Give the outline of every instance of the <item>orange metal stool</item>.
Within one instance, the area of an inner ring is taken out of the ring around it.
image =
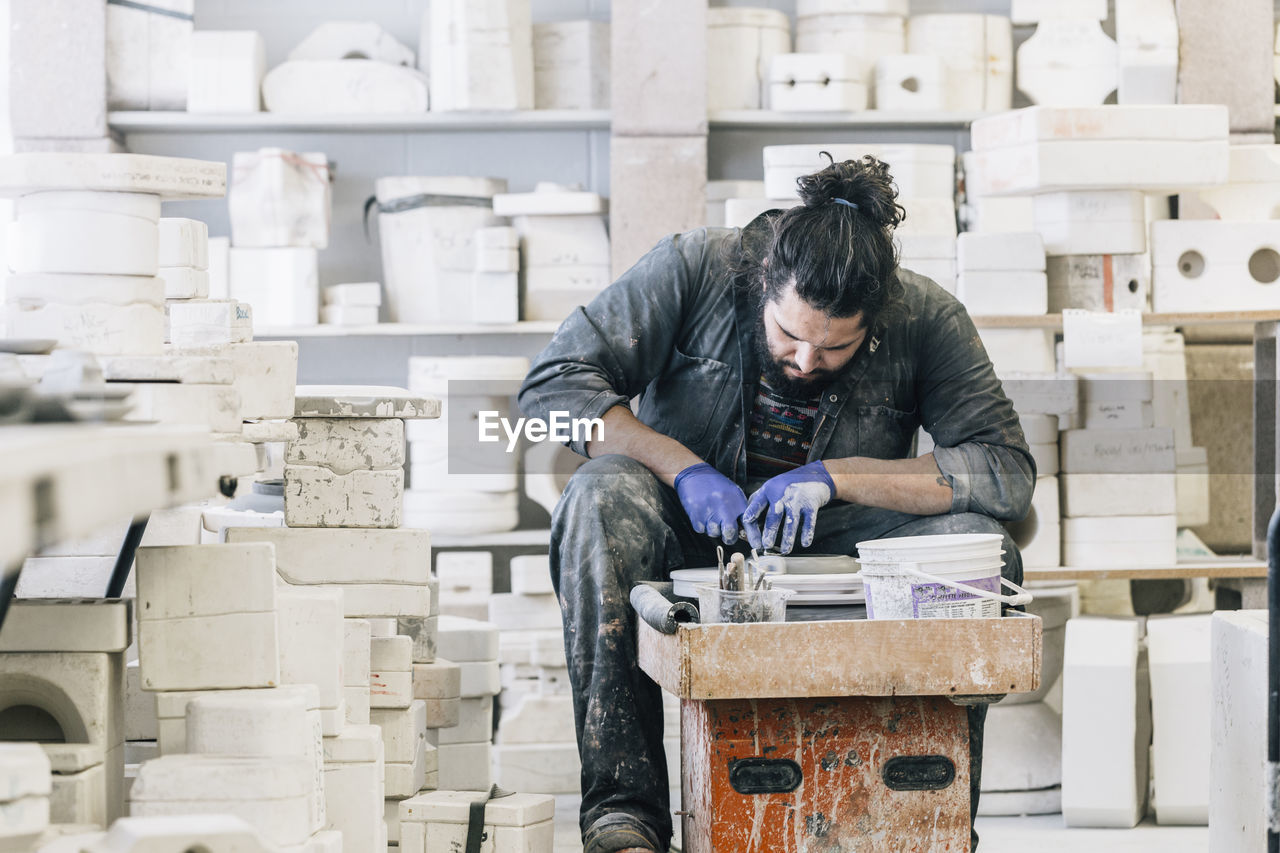
[[[1040,685],[1041,625],[1039,618],[1020,614],[998,619],[867,621],[685,626],[669,636],[639,622],[640,665],[662,688],[682,698],[682,783],[683,849],[688,853],[960,853],[970,848],[969,741],[965,708],[951,699],[1033,691]]]

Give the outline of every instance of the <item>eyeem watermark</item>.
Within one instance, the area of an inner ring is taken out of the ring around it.
[[[482,443],[496,443],[502,440],[500,432],[506,435],[507,452],[513,452],[522,434],[529,442],[554,441],[562,442],[604,440],[604,421],[599,418],[574,418],[567,412],[559,411],[551,412],[549,421],[539,418],[518,418],[514,425],[498,411],[478,411],[478,440]]]

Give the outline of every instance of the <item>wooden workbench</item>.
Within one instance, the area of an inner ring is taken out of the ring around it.
[[[843,621],[683,626],[669,636],[639,622],[640,666],[667,691],[681,697],[681,812],[685,850],[689,853],[826,853],[830,851],[964,853],[970,848],[971,756],[969,710],[950,699],[1029,691],[1039,688],[1042,652],[1041,618],[1020,614],[998,619]]]
[[[665,635],[639,622],[639,666],[665,690],[685,700],[799,697],[924,695],[955,696],[1030,692],[1039,688],[1042,648],[1042,621],[1034,615],[1018,614],[996,619],[867,620],[682,626],[675,635]]]

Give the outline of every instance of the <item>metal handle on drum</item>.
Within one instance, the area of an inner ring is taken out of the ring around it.
[[[799,787],[803,780],[803,773],[799,765],[791,759],[774,759],[759,757],[753,757],[736,760],[732,763],[729,770],[729,783],[736,792],[746,795],[788,793]]]

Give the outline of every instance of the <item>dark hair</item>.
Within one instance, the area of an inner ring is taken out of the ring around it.
[[[765,234],[755,241],[740,241],[739,272],[747,272],[746,281],[772,302],[793,285],[798,296],[815,309],[840,319],[861,313],[868,328],[900,300],[901,288],[896,275],[898,257],[892,232],[905,218],[905,211],[896,201],[898,194],[887,164],[870,155],[860,159],[834,163],[818,172],[797,179],[802,205],[774,215]]]

